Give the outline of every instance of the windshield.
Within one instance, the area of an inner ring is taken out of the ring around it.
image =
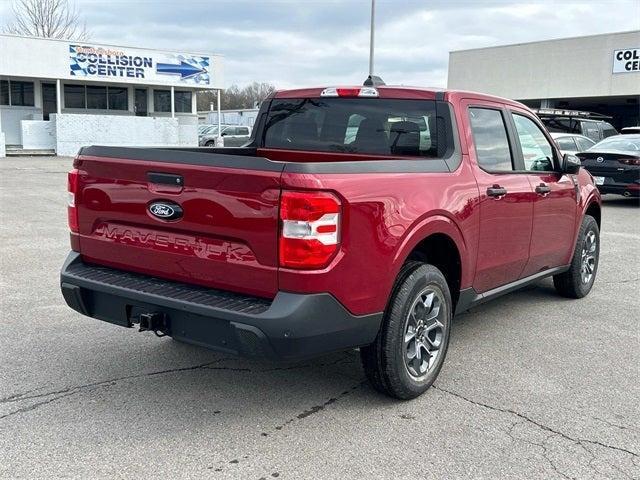
[[[309,98],[307,99],[277,99],[272,102],[265,130],[264,146],[269,148],[381,155],[437,157],[437,151],[435,102],[427,100],[368,99],[358,98]]]
[[[594,151],[605,150],[614,150],[624,152],[633,152],[635,153],[640,152],[640,137],[620,136],[610,137],[601,141],[589,149]]]
[[[560,133],[580,133],[579,123],[575,120],[566,118],[546,117],[541,117],[540,119],[546,127],[549,132]]]

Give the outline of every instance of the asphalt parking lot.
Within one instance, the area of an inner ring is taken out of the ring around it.
[[[67,158],[14,158],[1,160],[0,391],[0,477],[5,478],[177,478],[290,479],[313,478],[640,478],[640,209],[636,200],[605,196],[600,269],[592,294],[578,302],[558,297],[549,280],[456,317],[447,361],[433,389],[410,403],[393,401],[374,392],[366,383],[356,352],[341,353],[299,364],[282,365],[234,358],[82,317],[64,305],[58,286],[58,271],[69,249],[66,221],[66,173],[72,162]]]

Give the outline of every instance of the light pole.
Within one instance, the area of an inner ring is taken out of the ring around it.
[[[371,0],[371,13],[370,36],[370,45],[369,68],[369,76],[373,76],[374,70],[374,51],[375,29],[375,0]]]
[[[216,147],[221,147],[222,140],[221,131],[221,89],[217,89],[217,127],[218,125],[217,134]]]

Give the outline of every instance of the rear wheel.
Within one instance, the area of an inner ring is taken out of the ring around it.
[[[599,229],[597,223],[593,217],[585,214],[578,236],[577,242],[571,264],[569,270],[553,277],[554,285],[557,291],[563,296],[570,298],[581,298],[587,295],[590,291],[595,280],[599,261]]]
[[[434,266],[414,261],[406,263],[398,277],[394,291],[380,331],[374,344],[361,349],[361,357],[365,373],[372,384],[377,390],[400,399],[409,399],[417,397],[430,387],[438,375],[446,355],[448,345],[452,314],[452,300],[447,283],[442,273]]]

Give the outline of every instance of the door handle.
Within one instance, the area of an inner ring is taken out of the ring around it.
[[[546,185],[543,183],[542,183],[536,187],[535,190],[536,193],[542,196],[546,195],[551,192],[551,188]]]
[[[487,195],[491,197],[498,198],[499,198],[507,194],[507,190],[504,188],[498,185],[494,185],[491,187],[487,188]]]

